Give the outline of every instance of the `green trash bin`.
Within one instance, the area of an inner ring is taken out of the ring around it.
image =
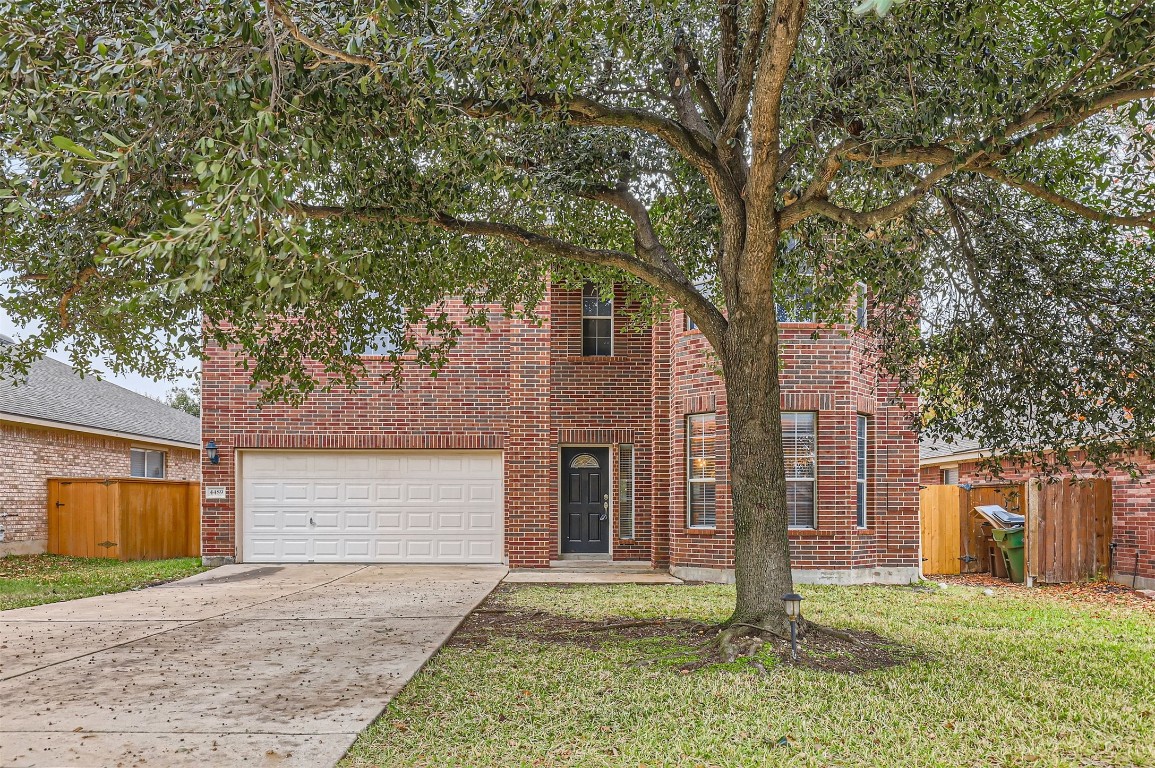
[[[1012,582],[1023,583],[1025,579],[1024,546],[1024,534],[1025,530],[1022,525],[1014,528],[1004,529],[993,529],[991,533],[1002,553]]]

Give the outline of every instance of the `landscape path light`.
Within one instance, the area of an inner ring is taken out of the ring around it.
[[[803,599],[801,595],[794,593],[789,593],[782,596],[786,611],[790,624],[790,631],[791,653],[793,660],[797,661],[797,623],[800,617],[800,606]]]

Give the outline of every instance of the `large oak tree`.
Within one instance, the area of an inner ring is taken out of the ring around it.
[[[449,297],[463,297],[478,324],[496,307],[529,316],[548,280],[625,283],[651,320],[675,302],[693,318],[716,353],[727,390],[737,583],[734,623],[782,629],[781,594],[791,591],[781,428],[776,304],[801,301],[831,324],[843,318],[856,282],[866,282],[874,299],[873,336],[882,369],[921,392],[919,420],[931,436],[979,435],[1002,451],[1090,446],[1093,461],[1106,461],[1114,449],[1151,447],[1155,310],[1152,104],[1155,97],[1155,10],[1137,0],[911,0],[884,17],[852,15],[850,0],[579,0],[498,2],[282,0],[230,3],[201,0],[0,0],[0,150],[4,161],[2,256],[8,284],[0,306],[36,330],[8,355],[16,366],[60,344],[81,364],[98,352],[112,365],[159,376],[207,337],[242,349],[266,398],[293,397],[363,375],[355,352],[386,328],[404,354],[436,368],[460,331],[438,307]]]

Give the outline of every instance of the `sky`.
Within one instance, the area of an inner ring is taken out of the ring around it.
[[[107,374],[107,370],[99,364],[99,360],[94,360],[94,369],[99,371],[103,374],[101,378],[133,391],[153,397],[163,399],[170,389],[178,386],[187,387],[193,383],[191,379],[186,379],[178,382],[158,381],[134,374],[115,376]],[[22,329],[14,323],[4,310],[0,308],[0,334],[15,338],[19,338],[22,334]],[[68,359],[66,354],[61,350],[57,350],[48,356],[67,363]]]

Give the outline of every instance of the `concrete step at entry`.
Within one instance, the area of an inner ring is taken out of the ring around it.
[[[577,572],[649,573],[654,571],[648,561],[614,561],[602,559],[566,559],[550,561],[550,569],[555,570]]]

